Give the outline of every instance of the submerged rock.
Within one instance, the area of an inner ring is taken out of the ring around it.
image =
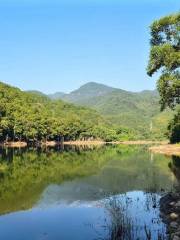
[[[179,237],[180,237],[180,231],[178,231],[180,230],[176,231],[175,235]]]
[[[170,223],[170,228],[175,229],[179,228],[178,227],[178,223],[175,221],[174,221]]]
[[[180,207],[180,202],[179,200],[176,204],[175,202],[175,207]]]
[[[160,215],[163,220],[167,225],[167,233],[171,234],[170,235],[170,239],[175,240],[180,240],[180,194],[176,192],[177,193],[173,193],[171,192],[162,197],[160,201],[160,209],[161,213]]]
[[[173,213],[170,214],[170,218],[173,220],[177,219],[179,215],[173,212]]]
[[[173,238],[173,240],[180,240],[179,236],[175,235]]]

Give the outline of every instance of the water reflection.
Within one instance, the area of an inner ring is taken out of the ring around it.
[[[165,227],[159,216],[159,198],[162,191],[167,191],[173,189],[176,182],[172,177],[172,173],[168,166],[169,159],[161,155],[153,155],[148,152],[145,147],[129,146],[111,146],[88,147],[64,146],[64,148],[10,149],[0,149],[0,213],[5,215],[0,217],[0,239],[19,239],[17,240],[49,239],[53,240],[60,239],[66,240],[73,239],[123,239],[127,240],[148,239],[165,239]],[[176,164],[172,164],[172,168],[177,167]],[[36,226],[34,223],[32,219],[36,219]],[[23,228],[17,228],[17,224]],[[8,230],[11,225],[10,234]]]
[[[180,190],[180,157],[178,156],[172,156],[172,159],[169,163],[169,167],[173,173],[174,178],[177,180],[176,189],[176,190]]]
[[[105,219],[105,229],[107,230],[107,234],[105,239],[110,240],[124,240],[141,239],[145,239],[149,240],[154,239],[160,240],[161,239],[166,239],[166,227],[162,222],[159,216],[159,210],[154,206],[158,206],[159,200],[159,195],[155,194],[139,192],[131,192],[123,195],[115,196],[107,199],[105,203],[105,208],[108,214],[109,219]],[[141,214],[143,210],[143,215]]]

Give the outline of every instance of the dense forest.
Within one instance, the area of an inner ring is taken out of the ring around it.
[[[60,100],[51,100],[45,96],[35,93],[22,92],[20,89],[9,86],[3,83],[0,83],[0,141],[25,141],[29,142],[53,140],[59,141],[64,140],[75,140],[79,139],[83,140],[92,139],[101,139],[105,141],[113,141],[123,139],[128,139],[134,137],[130,130],[126,128],[118,127],[113,126],[94,110],[83,107],[78,107]]]

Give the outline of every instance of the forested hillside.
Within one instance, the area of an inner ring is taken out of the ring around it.
[[[60,95],[56,94],[56,98],[60,98],[66,101],[79,105],[87,106],[94,109],[102,115],[106,119],[112,124],[120,126],[127,128],[133,129],[137,138],[163,138],[167,130],[168,121],[170,120],[172,115],[168,109],[165,113],[160,113],[159,96],[156,90],[152,91],[148,91],[148,90],[136,93],[110,87],[100,84],[91,82],[84,85],[77,90],[72,92],[69,94]],[[55,95],[51,95],[51,97],[55,97]]]
[[[17,88],[12,87],[3,83],[0,83],[0,141],[25,140],[23,141],[59,140],[63,138],[66,140],[87,139],[91,138],[100,139],[107,141],[118,140],[126,138],[132,138],[134,137],[128,129],[124,129],[120,127],[116,128],[110,124],[99,114],[94,110],[83,107],[74,106],[73,104],[66,103],[60,100],[53,101],[39,92],[24,92]]]

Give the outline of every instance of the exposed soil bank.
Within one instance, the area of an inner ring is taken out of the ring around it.
[[[0,143],[0,146],[14,147],[26,147],[27,145],[27,143],[26,142],[22,142],[18,141],[19,142],[6,142]]]
[[[149,148],[150,150],[151,151],[155,153],[157,153],[164,154],[169,156],[173,155],[180,156],[180,144],[164,144],[166,145],[157,146],[153,146]]]
[[[66,141],[62,143],[65,145],[102,145],[107,143],[107,142],[95,140],[96,141]]]
[[[120,144],[135,145],[153,145],[151,144],[155,145],[153,144],[157,145],[156,144],[160,145],[164,145],[167,144],[167,141],[157,141],[143,140],[136,140],[134,141],[120,141],[116,143]]]
[[[68,141],[62,142],[50,141],[33,143],[38,146],[55,146],[64,144],[65,145],[95,145],[112,144],[116,144],[133,145],[153,145],[151,144],[160,145],[165,145],[168,143],[165,141],[155,141],[143,140],[129,141],[125,141],[107,142],[99,140],[87,141],[75,140],[77,141]],[[0,146],[15,147],[25,147],[28,145],[27,142],[2,142],[1,144],[0,142]]]
[[[96,141],[68,141],[63,143],[66,145],[94,145],[111,144],[116,144],[133,145],[152,145],[157,144],[155,145],[167,144],[167,142],[163,141],[151,141],[145,140],[129,141],[120,141],[110,142],[106,142],[98,140],[94,140]]]

